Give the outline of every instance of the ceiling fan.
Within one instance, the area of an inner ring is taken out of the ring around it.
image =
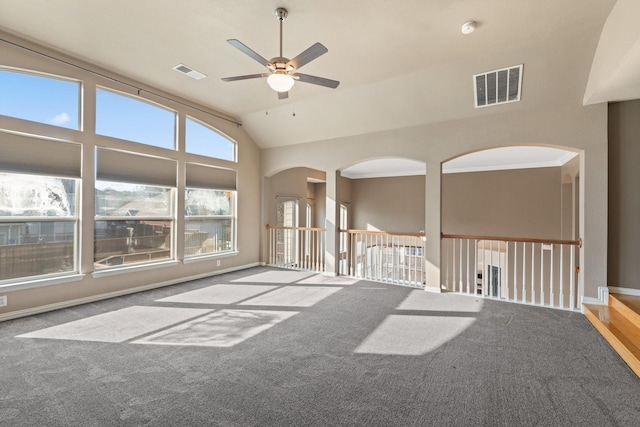
[[[296,71],[303,66],[329,51],[325,46],[317,42],[307,49],[292,59],[284,58],[282,52],[282,44],[283,22],[289,14],[285,8],[276,8],[275,15],[280,23],[280,51],[279,56],[268,60],[263,57],[248,47],[237,39],[229,39],[227,42],[267,68],[269,72],[263,73],[222,78],[223,81],[233,81],[260,78],[266,77],[270,87],[278,93],[278,99],[284,99],[288,98],[288,92],[293,86],[296,80],[330,88],[336,88],[340,82],[335,80],[299,73]]]

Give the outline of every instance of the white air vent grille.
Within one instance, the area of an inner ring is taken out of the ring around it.
[[[476,108],[519,101],[520,100],[522,80],[522,73],[523,65],[522,65],[492,71],[481,74],[474,75],[475,103]]]
[[[180,72],[185,74],[190,77],[194,79],[199,80],[206,77],[207,76],[183,64],[179,64],[172,68],[173,69]]]

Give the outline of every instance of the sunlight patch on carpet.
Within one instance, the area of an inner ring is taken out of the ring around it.
[[[402,310],[437,311],[467,312],[474,313],[480,312],[484,303],[482,298],[475,298],[471,296],[462,298],[458,295],[451,293],[437,294],[439,293],[426,292],[422,290],[415,290],[408,294],[406,298],[398,305],[397,309]]]
[[[271,290],[275,289],[275,286],[257,285],[240,285],[218,284],[168,297],[156,301],[163,302],[189,303],[200,304],[233,304]]]
[[[301,307],[310,307],[314,305],[325,298],[342,289],[341,287],[323,287],[315,286],[311,287],[299,286],[286,286],[243,302],[239,305],[272,306]]]
[[[214,347],[231,347],[248,339],[295,315],[298,312],[288,311],[224,310],[220,310],[199,318],[159,332],[133,342],[139,344],[178,345]]]
[[[334,285],[347,286],[357,283],[360,279],[356,279],[342,276],[332,276],[321,274],[317,274],[313,276],[299,281],[298,283],[303,284],[311,284]]]
[[[37,338],[118,343],[126,341],[163,328],[209,313],[212,310],[200,309],[135,306],[82,319],[24,334],[17,336],[21,338]]]
[[[294,271],[284,270],[282,271],[269,271],[256,274],[233,280],[233,282],[265,283],[275,283],[280,284],[293,283],[307,278],[316,274],[315,272]]]
[[[474,322],[476,318],[458,317],[426,316],[390,315],[355,349],[355,353],[413,356],[423,355],[434,350],[452,340],[468,328]]]

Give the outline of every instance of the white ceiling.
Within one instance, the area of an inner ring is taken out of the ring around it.
[[[373,178],[395,176],[403,176],[426,175],[426,165],[422,162],[408,159],[392,158],[384,158],[365,161],[349,167],[341,171],[341,175],[348,178],[353,179]]]
[[[636,99],[640,99],[640,27],[637,21],[640,16],[640,0],[618,0],[611,12],[602,30],[598,46],[594,56],[589,78],[584,97],[584,105],[612,101],[622,101]]]
[[[578,153],[550,147],[519,146],[517,147],[504,147],[475,152],[452,159],[442,165],[442,173],[476,172],[481,171],[549,167],[560,167],[579,154]],[[366,161],[356,164],[342,171],[340,175],[353,179],[372,178],[394,176],[426,175],[426,165],[422,162],[408,159],[392,158],[385,158]]]
[[[616,0],[405,0],[394,2],[387,0],[348,1],[328,0],[188,0],[112,0],[99,2],[82,0],[0,0],[0,28],[192,101],[236,117],[260,147],[265,148],[342,137],[500,112],[510,109],[541,107],[549,103],[548,92],[568,100],[583,96],[598,37]],[[235,37],[266,58],[278,55],[278,24],[273,11],[278,7],[288,8],[289,16],[284,25],[284,56],[293,57],[318,41],[330,51],[304,67],[301,72],[341,81],[336,90],[298,82],[287,100],[279,101],[263,79],[222,83],[221,77],[264,72],[262,66],[225,42]],[[523,101],[505,107],[473,109],[473,74],[524,63]],[[171,68],[182,63],[209,76],[195,81]],[[476,33],[464,36],[459,28],[471,18],[479,23]],[[573,66],[572,73],[557,72],[563,66]]]
[[[443,173],[478,172],[476,171],[499,170],[548,167],[560,167],[579,154],[579,153],[550,147],[526,146],[515,146],[513,147],[502,147],[476,152],[461,156],[444,163],[442,166]]]

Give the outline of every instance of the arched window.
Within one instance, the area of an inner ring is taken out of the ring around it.
[[[21,119],[62,127],[76,130],[80,130],[80,82],[73,80],[6,69],[0,69],[0,114]]]
[[[187,117],[186,122],[186,152],[230,161],[236,161],[236,143],[217,131],[197,120]]]
[[[117,93],[113,91],[98,88],[96,92],[96,134],[122,139],[168,149],[175,150],[176,128],[176,113],[173,111],[132,96]]]

